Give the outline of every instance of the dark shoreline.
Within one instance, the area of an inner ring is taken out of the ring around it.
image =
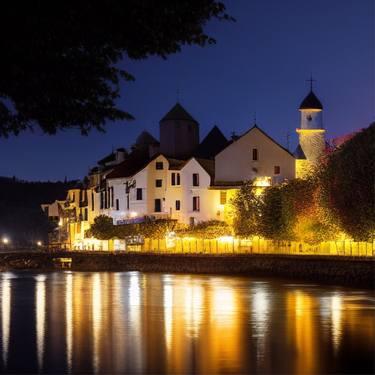
[[[375,258],[332,256],[298,256],[267,254],[226,255],[174,254],[124,253],[92,252],[72,252],[61,251],[57,252],[26,252],[0,253],[0,271],[25,270],[36,270],[49,271],[61,268],[56,262],[56,258],[72,258],[71,271],[137,271],[146,272],[177,273],[242,275],[268,277],[278,277],[296,280],[374,289],[375,285]]]

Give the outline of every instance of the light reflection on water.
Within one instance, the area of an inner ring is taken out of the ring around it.
[[[90,373],[185,373],[286,373],[290,374],[353,373],[371,373],[374,367],[375,311],[375,300],[371,291],[303,284],[288,284],[275,280],[222,276],[143,274],[138,272],[96,273],[62,272],[38,274],[29,272],[0,273],[1,323],[1,372]]]

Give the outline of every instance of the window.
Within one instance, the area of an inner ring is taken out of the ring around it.
[[[193,198],[193,211],[200,211],[200,197],[198,196],[194,197]]]
[[[116,210],[119,210],[119,199],[116,199]]]
[[[111,187],[110,189],[111,203],[111,207],[115,206],[114,205],[114,187]]]
[[[180,205],[181,207],[180,200],[176,200],[175,203],[175,207],[176,211],[180,211]]]
[[[100,193],[100,209],[103,209],[104,207],[104,193],[102,190]]]
[[[162,179],[156,179],[155,182],[155,186],[158,187],[162,187]]]
[[[84,210],[84,216],[83,220],[86,221],[88,220],[88,210],[86,207]]]
[[[257,161],[258,159],[258,150],[255,148],[253,148],[252,151],[252,159],[253,161]]]
[[[91,208],[93,212],[94,210],[94,201],[95,203],[94,197],[94,193],[92,190],[91,195]]]
[[[225,191],[221,191],[220,194],[220,203],[221,205],[225,205],[227,202],[227,192]]]
[[[127,197],[127,210],[129,210],[130,206],[129,194],[128,193],[126,199]]]
[[[171,185],[173,186],[180,185],[180,173],[172,173],[171,176]]]
[[[154,212],[161,212],[161,199],[155,199],[154,204]]]
[[[279,175],[280,173],[280,166],[274,166],[274,175]]]
[[[156,162],[156,169],[159,170],[163,170],[163,162]]]
[[[142,188],[137,188],[136,191],[136,200],[141,200],[143,199],[142,192]]]
[[[197,173],[195,173],[191,176],[193,176],[193,186],[199,186],[199,174]]]

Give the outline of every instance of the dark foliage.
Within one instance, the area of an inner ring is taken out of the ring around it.
[[[22,181],[12,178],[0,177],[0,236],[5,235],[9,237],[14,245],[20,245],[33,244],[40,239],[46,242],[48,233],[52,228],[51,224],[46,216],[42,211],[40,204],[52,202],[58,199],[65,199],[67,190],[72,187],[77,182],[30,182]]]
[[[323,196],[323,202],[328,209],[334,214],[343,230],[355,239],[360,240],[375,239],[375,122],[368,127],[368,128],[357,134],[332,153],[328,159],[327,164],[321,176],[321,181]]]
[[[99,2],[86,0],[78,1],[59,0],[51,1],[15,1],[2,2],[0,10],[0,44],[1,48],[0,71],[0,136],[6,136],[39,126],[44,133],[53,134],[62,129],[78,127],[83,135],[93,128],[102,130],[106,121],[133,119],[131,115],[116,105],[121,80],[130,81],[134,79],[122,66],[130,59],[143,59],[153,55],[165,58],[170,54],[180,52],[182,45],[196,45],[203,46],[216,41],[204,33],[203,28],[209,19],[230,20],[223,4],[214,0],[127,0],[122,1],[108,0]]]

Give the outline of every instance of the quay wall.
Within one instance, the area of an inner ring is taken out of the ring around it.
[[[25,270],[32,270],[51,271],[65,267],[75,271],[129,271],[175,273],[244,275],[262,277],[278,277],[322,283],[353,286],[373,289],[375,278],[375,257],[317,256],[299,256],[272,254],[219,254],[215,255],[199,254],[169,254],[98,252],[76,251],[59,251],[57,252],[18,252],[0,253],[0,271]]]

